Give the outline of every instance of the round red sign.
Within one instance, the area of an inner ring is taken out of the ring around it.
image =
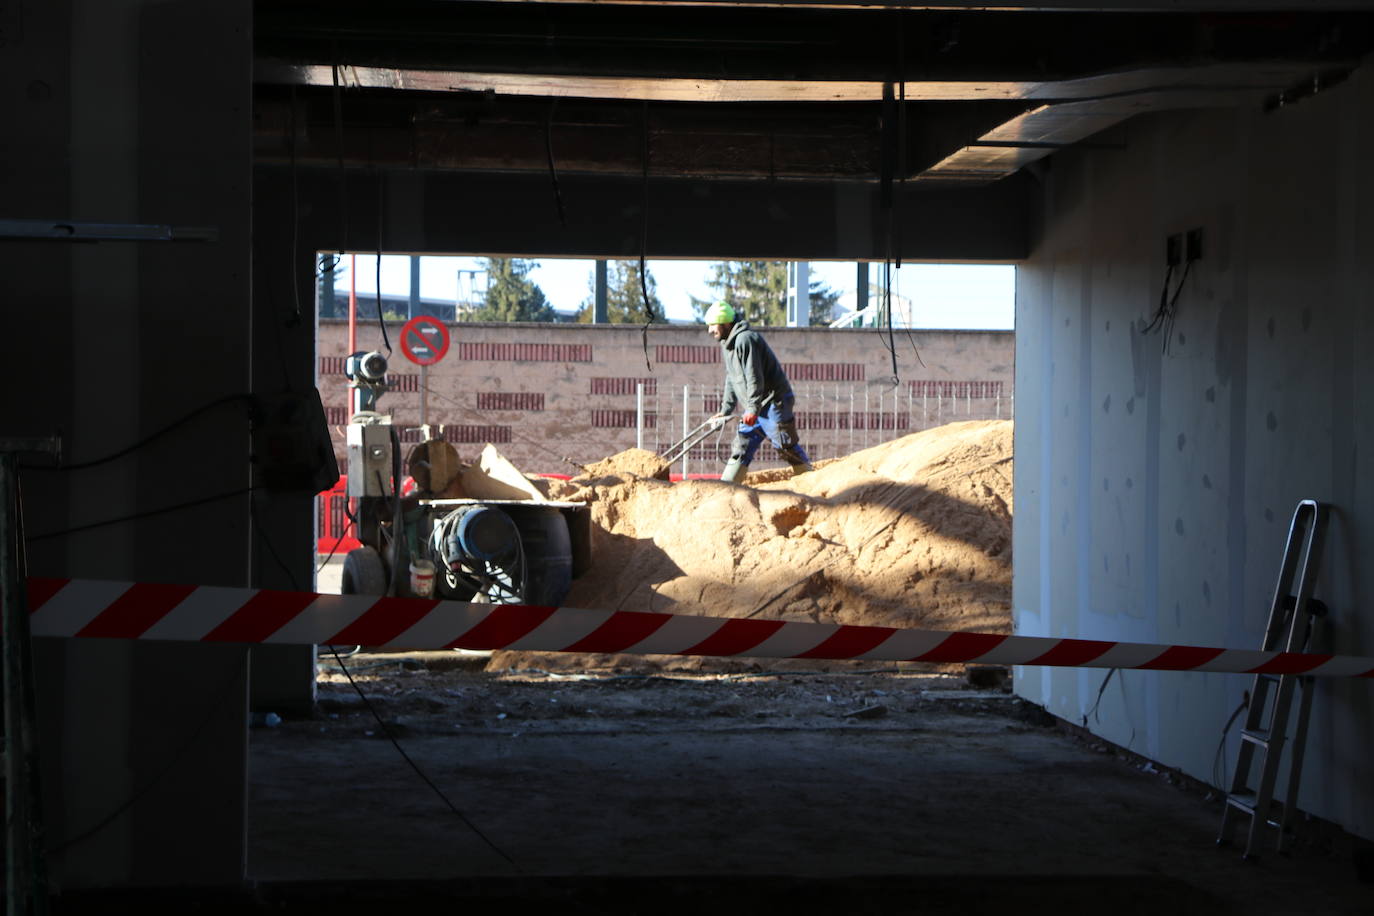
[[[408,321],[402,329],[400,344],[405,357],[412,362],[422,366],[433,365],[443,358],[450,346],[449,333],[441,321],[430,316],[418,316]]]

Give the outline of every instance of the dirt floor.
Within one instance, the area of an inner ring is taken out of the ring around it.
[[[1358,882],[1348,849],[1330,838],[1309,840],[1290,857],[1243,864],[1237,850],[1214,847],[1221,807],[1185,780],[1066,729],[1001,686],[973,690],[962,677],[911,672],[579,675],[543,671],[485,672],[480,654],[436,653],[357,655],[344,660],[367,699],[365,703],[331,660],[322,660],[317,715],[251,731],[249,871],[263,901],[328,905],[327,912],[377,912],[362,903],[504,902],[502,910],[625,913],[700,913],[703,906],[773,912],[925,912],[948,907],[964,912],[1370,913],[1374,886]],[[386,736],[389,731],[425,777],[421,778]]]
[[[1294,855],[1243,863],[1238,850],[1214,845],[1222,808],[1208,788],[1081,733],[1012,695],[1004,677],[975,690],[960,669],[839,663],[813,672],[814,663],[512,653],[420,652],[321,658],[316,714],[251,731],[248,875],[258,883],[254,904],[340,914],[474,903],[506,913],[865,913],[1374,914],[1374,885],[1359,881],[1352,840],[1322,824],[1307,823]],[[802,476],[740,487],[709,481],[669,484],[635,455],[622,455],[554,496],[587,501],[596,521],[597,573],[574,583],[570,606],[1008,632],[1010,624],[1011,429],[1008,423],[967,423],[904,437]],[[336,590],[338,559],[327,565],[318,590]],[[366,701],[341,672],[346,665]]]

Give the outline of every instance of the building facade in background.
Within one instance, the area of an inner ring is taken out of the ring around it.
[[[400,322],[387,322],[391,389],[379,405],[396,419],[404,443],[420,442],[422,385],[426,386],[427,421],[470,462],[488,441],[528,473],[576,474],[579,467],[636,445],[661,452],[719,408],[723,377],[719,346],[698,326],[654,325],[646,333],[635,325],[464,323],[448,325],[452,343],[445,358],[424,370],[406,359],[399,344]],[[950,421],[1012,417],[1015,339],[1012,331],[900,331],[891,338],[899,368],[894,378],[888,333],[871,329],[769,328],[768,341],[784,364],[797,395],[797,423],[808,452],[816,460],[839,456]],[[349,392],[343,369],[348,350],[347,321],[319,320],[318,380],[341,469],[345,468],[344,430],[349,418]],[[686,461],[686,473],[718,474],[728,454],[732,429],[728,427],[693,449]],[[358,325],[358,349],[387,351],[376,321]],[[769,445],[763,446],[755,467],[782,466]]]

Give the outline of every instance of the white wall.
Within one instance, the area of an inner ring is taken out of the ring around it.
[[[1180,112],[1131,121],[1126,149],[1060,153],[1043,173],[1043,222],[1031,256],[1018,273],[1014,624],[1020,634],[1258,648],[1292,512],[1298,500],[1311,496],[1333,506],[1324,567],[1316,592],[1333,610],[1319,649],[1374,656],[1374,572],[1361,562],[1374,537],[1374,486],[1363,479],[1371,467],[1374,365],[1365,355],[1374,343],[1374,67],[1366,65],[1344,84],[1270,114],[1254,109]],[[1110,740],[1209,782],[1221,728],[1251,682],[1250,676],[1127,671],[1114,677],[1088,727]],[[1300,807],[1374,838],[1374,789],[1368,761],[1373,749],[1374,687],[1366,681],[1325,681],[1316,696]],[[1103,670],[1030,668],[1017,671],[1017,692],[1082,725],[1105,675]],[[1197,227],[1204,229],[1204,255],[1185,280],[1169,353],[1157,334],[1143,335],[1165,282],[1165,236]],[[1233,729],[1224,759],[1234,766],[1237,728]]]

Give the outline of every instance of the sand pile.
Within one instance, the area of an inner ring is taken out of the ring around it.
[[[594,568],[575,583],[564,604],[576,607],[990,632],[1010,632],[1012,473],[1012,425],[1010,420],[955,423],[918,433],[828,463],[811,474],[744,487],[715,481],[669,482],[624,472],[584,478],[587,485],[560,497],[588,502],[594,517]],[[630,656],[574,656],[562,654],[495,653],[491,667],[561,667],[644,664]],[[660,656],[654,663],[675,668],[701,668],[702,660]]]
[[[630,476],[658,479],[668,481],[670,464],[653,451],[637,448],[630,448],[593,464],[584,466],[583,471],[575,480],[584,484],[607,477]]]

